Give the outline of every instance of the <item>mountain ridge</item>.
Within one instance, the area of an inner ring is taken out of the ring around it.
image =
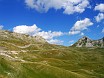
[[[37,35],[38,36],[32,36],[25,34],[23,34],[12,32],[5,30],[0,30],[0,37],[5,39],[8,38],[6,39],[13,38],[18,39],[18,38],[22,40],[23,40],[27,41],[25,40],[30,41],[31,44],[31,42],[34,43],[34,41],[41,43],[47,43],[47,41],[43,38],[42,37]]]
[[[35,44],[33,43],[37,44],[35,43],[40,44],[38,43],[45,44],[49,44],[45,39],[40,36],[36,35],[38,36],[32,36],[25,34],[23,34],[12,32],[5,30],[0,30],[0,40],[5,40],[10,41],[11,40],[16,41],[20,41],[19,40],[22,42],[23,40],[25,44],[26,42],[25,46],[27,44]],[[86,36],[84,36],[81,38],[71,46],[76,47],[99,47],[104,48],[104,37],[100,39],[96,40],[93,40]],[[51,45],[55,45],[57,46],[59,45],[53,44]],[[9,40],[6,39],[11,39]],[[61,46],[60,44],[59,46]]]

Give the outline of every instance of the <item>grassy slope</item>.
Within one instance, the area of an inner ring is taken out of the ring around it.
[[[83,48],[67,47],[54,45],[37,43],[34,42],[34,45],[30,45],[29,47],[23,48],[17,47],[19,46],[23,46],[31,44],[31,43],[25,40],[23,40],[13,37],[12,38],[10,34],[10,38],[8,39],[2,37],[1,39],[0,37],[0,53],[4,53],[2,54],[0,54],[0,78],[104,78],[104,48]],[[13,51],[12,53],[10,52]],[[5,52],[6,51],[8,52]]]
[[[63,50],[42,50],[34,52],[36,51],[31,51],[24,53],[19,53],[16,55],[11,54],[10,56],[14,57],[18,57],[24,60],[25,60],[25,62],[9,60],[7,57],[1,56],[0,57],[0,77],[3,78],[104,78],[104,53],[104,49],[96,49],[78,48],[66,48],[66,50],[62,49]]]

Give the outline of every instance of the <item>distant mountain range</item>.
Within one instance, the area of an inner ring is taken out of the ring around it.
[[[104,37],[100,39],[96,40],[93,40],[85,36],[84,37],[80,39],[74,44],[71,46],[80,47],[99,47],[104,48]]]
[[[3,42],[7,41],[5,42],[11,42],[18,43],[19,45],[19,43],[23,45],[32,44],[49,44],[45,39],[40,36],[30,36],[25,34],[21,34],[13,32],[12,32],[5,30],[0,30],[0,41],[5,41]],[[98,40],[93,40],[85,36],[83,37],[77,41],[77,42],[72,45],[72,47],[99,47],[104,48],[104,37]]]

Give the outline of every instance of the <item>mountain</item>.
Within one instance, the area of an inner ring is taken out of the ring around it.
[[[7,41],[11,40],[16,41],[24,41],[28,43],[47,43],[45,39],[44,39],[40,36],[33,36],[35,37],[24,34],[19,34],[17,33],[4,30],[0,30],[0,40],[7,40]]]
[[[33,37],[28,35],[11,32],[4,30],[0,30],[0,78],[104,78],[104,48],[98,48],[100,47],[95,48],[91,48],[81,47],[80,48],[76,47],[68,47],[57,45],[50,44],[46,42],[46,40],[39,36],[37,36]],[[91,41],[92,40],[83,38],[84,41],[91,42]],[[101,41],[102,41],[102,39],[98,40]]]
[[[92,40],[89,38],[85,36],[83,37],[76,42],[73,46],[78,47],[99,47],[104,48],[104,37],[98,40]]]

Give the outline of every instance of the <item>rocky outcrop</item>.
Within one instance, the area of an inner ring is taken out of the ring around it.
[[[104,36],[102,39],[96,40],[92,40],[89,38],[85,36],[83,37],[76,42],[73,46],[80,47],[99,47],[104,48]]]

